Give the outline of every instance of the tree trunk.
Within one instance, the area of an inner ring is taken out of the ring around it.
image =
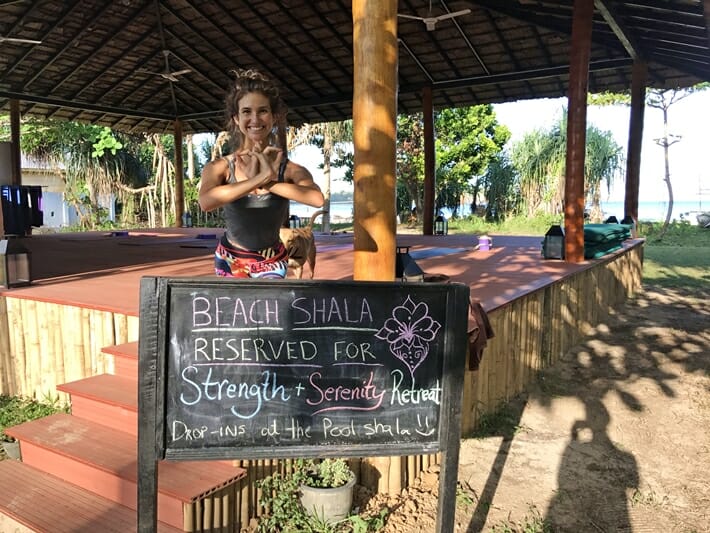
[[[669,147],[673,143],[669,141],[668,126],[668,112],[666,108],[662,109],[663,114],[664,132],[662,143],[664,151],[664,180],[666,183],[669,199],[666,216],[662,227],[658,237],[659,240],[663,238],[668,229],[673,208],[674,201],[672,185],[670,179],[669,156]]]

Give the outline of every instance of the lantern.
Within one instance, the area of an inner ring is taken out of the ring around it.
[[[30,252],[21,244],[15,239],[4,240],[4,239],[0,241],[0,285],[7,288],[29,285],[31,284],[30,265]]]
[[[302,227],[301,226],[301,222],[299,217],[295,215],[291,215],[289,218],[289,228],[293,229]]]
[[[545,259],[564,259],[564,231],[560,225],[552,225],[545,235],[542,250],[542,254]]]
[[[446,219],[441,213],[435,218],[434,225],[434,235],[448,235],[448,224]]]

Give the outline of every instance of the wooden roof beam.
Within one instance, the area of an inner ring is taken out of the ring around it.
[[[645,60],[642,49],[634,35],[626,26],[622,20],[622,18],[610,0],[595,0],[595,8],[600,12],[604,19],[631,57],[635,60]]]

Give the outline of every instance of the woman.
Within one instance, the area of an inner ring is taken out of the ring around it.
[[[287,252],[279,237],[279,230],[286,218],[290,199],[314,207],[321,207],[324,200],[322,193],[307,169],[287,159],[282,147],[275,147],[277,139],[285,139],[286,109],[277,89],[269,78],[255,70],[234,71],[236,78],[226,100],[228,127],[237,148],[232,154],[209,163],[203,170],[199,196],[200,207],[206,212],[222,207],[226,224],[226,231],[215,251],[215,271],[218,276],[236,277],[285,278],[287,269]]]

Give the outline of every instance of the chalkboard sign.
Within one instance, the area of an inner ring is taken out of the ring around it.
[[[335,456],[352,457],[418,454],[441,451],[440,503],[437,515],[437,532],[453,532],[454,520],[469,293],[468,287],[460,284],[207,279],[144,277],[141,283],[139,358],[138,490],[138,533],[157,531],[158,460],[244,459]]]
[[[151,399],[142,419],[143,432],[153,430],[160,458],[173,459],[399,455],[436,452],[442,447],[451,393],[460,398],[466,346],[468,287],[458,284],[415,284],[368,282],[336,282],[145,278],[142,284],[140,354],[142,394]]]

